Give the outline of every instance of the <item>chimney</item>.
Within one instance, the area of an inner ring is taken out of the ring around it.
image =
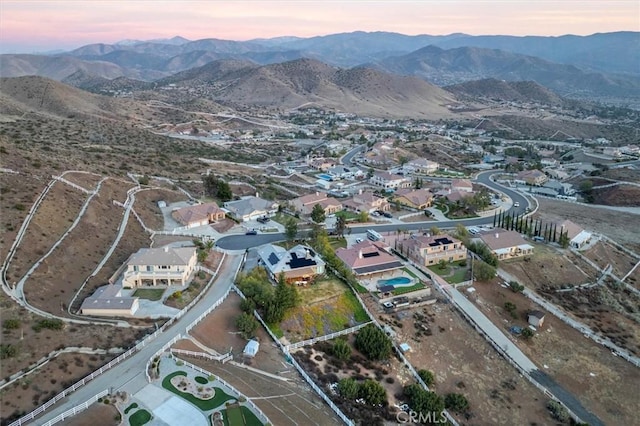
[[[362,252],[362,250],[359,250],[359,254],[358,254],[360,259],[364,258],[363,257]]]

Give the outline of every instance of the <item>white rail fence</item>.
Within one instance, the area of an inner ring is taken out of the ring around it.
[[[223,363],[223,364],[233,359],[231,352],[219,355],[213,355],[203,352],[199,352],[179,349],[175,348],[171,348],[170,352],[174,354],[180,354],[188,356],[197,358],[201,358],[215,361]]]
[[[298,342],[285,346],[285,349],[288,351],[302,347],[314,344],[318,342],[325,341],[333,339],[342,335],[349,334],[358,330],[373,322],[372,321],[357,325],[353,327],[336,332],[303,341]]]
[[[45,423],[41,426],[51,426],[77,414],[85,410],[99,399],[109,394],[109,390],[103,390],[103,391],[95,395],[91,398],[83,403],[68,410]]]
[[[237,394],[245,400],[244,404],[248,405],[259,417],[263,424],[272,424],[269,419],[255,403],[249,398],[227,382],[218,376],[216,375],[216,380],[220,382],[225,386]],[[208,377],[214,374],[187,361],[177,357],[170,352],[170,357],[177,361],[184,363],[184,365],[195,370]]]

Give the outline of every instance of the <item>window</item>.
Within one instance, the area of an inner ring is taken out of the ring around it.
[[[164,270],[169,269],[170,267],[166,265],[161,265],[160,264],[159,269]]]

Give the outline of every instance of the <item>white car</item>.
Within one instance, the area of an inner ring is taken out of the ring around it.
[[[519,207],[520,205],[520,203],[518,202],[514,202],[513,206],[515,207]]]

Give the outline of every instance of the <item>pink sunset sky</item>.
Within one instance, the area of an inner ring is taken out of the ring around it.
[[[1,0],[0,5],[0,51],[5,52],[29,52],[73,48],[96,42],[111,43],[126,39],[150,40],[178,35],[191,39],[212,38],[243,40],[291,35],[302,37],[354,31],[389,31],[412,35],[419,34],[439,35],[460,32],[474,35],[489,34],[520,35],[559,35],[568,34],[585,35],[601,32],[640,31],[640,0],[606,0],[600,1],[578,0],[461,0],[367,1],[363,0],[339,1],[261,1],[160,1],[156,0],[120,1],[67,1]]]

